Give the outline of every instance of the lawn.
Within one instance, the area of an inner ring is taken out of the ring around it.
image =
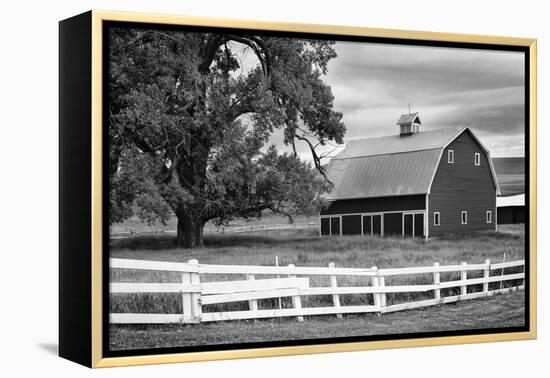
[[[205,247],[187,250],[174,247],[173,235],[145,236],[111,240],[111,257],[185,262],[191,259],[198,259],[200,263],[242,265],[274,265],[276,255],[280,265],[294,264],[298,266],[326,266],[333,261],[337,267],[368,268],[374,266],[381,268],[393,268],[413,266],[429,266],[436,262],[442,264],[481,263],[488,259],[494,262],[501,262],[505,251],[507,261],[524,258],[524,227],[520,225],[501,226],[499,232],[482,232],[471,235],[453,235],[443,238],[429,240],[351,236],[319,237],[315,228],[297,228],[275,229],[252,232],[218,232],[209,229],[205,236]],[[229,343],[234,342],[324,337],[332,335],[345,336],[515,326],[523,324],[524,304],[523,292],[490,298],[393,314],[345,316],[343,320],[333,317],[310,317],[300,324],[294,319],[263,320],[256,322],[242,321],[184,326],[111,326],[111,348],[118,349],[142,347]],[[114,313],[181,313],[181,296],[176,294],[118,294],[110,296],[110,311]],[[110,273],[112,282],[181,282],[181,275],[174,273],[112,269]],[[385,285],[412,284],[424,284],[433,282],[432,274],[390,277]],[[388,305],[434,297],[432,292],[387,294]],[[372,295],[341,295],[342,305],[372,304]],[[331,296],[309,296],[302,299],[303,307],[331,305]],[[203,311],[248,310],[246,301],[228,305],[204,306]],[[353,277],[338,278],[338,286],[370,285],[367,278]],[[245,279],[237,275],[200,276],[202,281]],[[311,276],[310,286],[329,286],[327,277]],[[259,304],[260,309],[278,307],[277,300],[261,300]],[[441,281],[459,279],[458,273],[441,273]],[[442,290],[442,296],[457,294],[457,288]],[[283,298],[282,308],[291,307],[290,299]],[[474,272],[468,277],[480,277],[482,272]],[[514,273],[513,267],[504,273]],[[475,292],[481,287],[469,287]],[[495,283],[489,288],[494,289],[499,284]]]
[[[371,314],[346,316],[341,319],[331,316],[306,317],[305,321],[299,322],[292,318],[286,319],[270,319],[266,320],[211,323],[189,325],[110,326],[110,350],[170,347],[177,346],[210,345],[300,339],[332,338],[347,336],[362,336],[415,333],[444,331],[485,329],[497,327],[515,327],[524,325],[524,307],[525,299],[523,290],[509,294],[497,295],[492,297],[382,315]]]

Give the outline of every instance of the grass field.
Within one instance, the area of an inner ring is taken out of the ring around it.
[[[501,262],[505,251],[507,261],[524,258],[524,225],[501,226],[499,232],[482,232],[472,235],[456,235],[432,240],[351,236],[319,237],[315,228],[293,228],[234,233],[230,231],[223,233],[209,230],[205,234],[205,247],[186,251],[176,248],[171,235],[148,236],[111,240],[111,257],[185,262],[194,258],[201,263],[241,265],[274,265],[276,255],[280,265],[294,264],[298,266],[325,266],[334,261],[337,267],[367,268],[374,266],[381,268],[417,266],[428,266],[436,262],[442,264],[481,263],[488,258],[495,262]],[[263,320],[258,322],[243,321],[185,326],[130,326],[112,325],[110,341],[112,349],[163,346],[207,344],[286,339],[326,337],[330,335],[345,336],[515,326],[523,324],[524,304],[523,292],[479,300],[393,314],[346,316],[342,320],[331,317],[310,317],[300,324],[294,319]],[[181,296],[176,294],[112,294],[110,298],[110,311],[114,313],[181,313]],[[182,282],[179,274],[167,272],[152,272],[111,269],[111,282]],[[430,274],[392,277],[386,280],[386,285],[431,283],[433,278]],[[433,293],[387,294],[388,305],[408,301],[432,298]],[[372,295],[341,295],[341,305],[372,304]],[[305,307],[331,305],[331,296],[312,296],[303,298],[302,302]],[[229,305],[204,306],[203,311],[248,310],[246,301]],[[338,286],[370,285],[367,278],[343,277],[338,280]],[[236,275],[201,276],[202,281],[245,279]],[[328,286],[328,278],[312,276],[310,286]],[[277,300],[261,300],[259,304],[260,309],[278,306]],[[441,273],[441,281],[459,279],[458,273]],[[458,288],[442,290],[442,295],[457,294]],[[290,307],[290,299],[283,299],[282,307]],[[271,219],[268,224],[280,224],[277,220]]]
[[[271,319],[259,321],[249,321],[210,323],[191,325],[116,326],[110,327],[110,349],[117,350],[202,345],[216,345],[232,343],[242,343],[299,339],[309,339],[396,334],[448,331],[470,329],[468,330],[520,326],[524,324],[524,291],[501,295],[497,295],[488,298],[382,315],[371,314],[346,316],[342,319],[328,316],[309,317],[303,322],[298,322],[294,319]]]

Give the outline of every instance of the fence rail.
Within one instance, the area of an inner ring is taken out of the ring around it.
[[[440,266],[437,262],[432,266],[383,269],[336,268],[333,262],[328,267],[260,266],[198,264],[198,260],[191,260],[187,263],[135,260],[112,258],[110,262],[111,269],[124,269],[177,272],[181,274],[181,283],[138,283],[114,282],[110,284],[110,293],[178,293],[182,295],[182,314],[110,313],[110,323],[117,324],[160,323],[189,323],[281,317],[296,317],[300,322],[304,316],[321,315],[337,315],[356,313],[385,313],[479,298],[524,289],[524,284],[489,291],[489,283],[525,280],[525,272],[504,274],[504,269],[524,267],[526,261],[520,260],[493,264],[488,260],[481,264],[466,264]],[[386,285],[386,278],[396,276],[430,274],[434,277],[430,283],[411,285]],[[406,293],[426,293],[433,291],[433,299],[387,305],[387,294]],[[202,312],[204,306],[248,301],[249,310],[243,311]],[[258,300],[291,297],[292,308],[259,309]],[[332,306],[320,307],[302,307],[302,296],[332,296]],[[357,294],[372,295],[372,304],[356,305],[340,305],[340,295],[352,295]],[[201,282],[201,274],[245,275],[247,280]],[[338,286],[338,278],[343,276],[368,277],[371,285],[357,286]],[[330,286],[310,286],[310,280],[308,276],[325,276],[329,278]],[[441,281],[441,273],[460,273],[460,280]],[[460,287],[460,295],[442,296],[441,290]],[[474,271],[483,272],[483,277],[468,278],[468,274]],[[481,285],[481,291],[473,291],[472,285]],[[492,270],[498,274],[491,275]],[[263,275],[271,277],[258,278]]]

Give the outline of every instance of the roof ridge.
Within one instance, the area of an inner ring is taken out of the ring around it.
[[[331,162],[333,160],[347,160],[360,158],[364,158],[368,157],[393,155],[409,153],[413,153],[425,151],[436,150],[440,150],[444,148],[443,146],[439,147],[427,148],[419,149],[393,152],[385,153],[381,153],[369,155],[352,156],[348,157],[340,157],[336,156],[331,158]]]
[[[463,130],[467,128],[469,128],[469,126],[453,126],[451,127],[439,128],[437,129],[425,130],[418,133],[418,135],[419,135],[431,132],[447,130],[455,129],[456,130]],[[400,137],[399,134],[390,134],[392,135],[388,135],[369,137],[354,139],[350,140],[348,143],[359,141],[374,139],[382,138],[395,137]]]

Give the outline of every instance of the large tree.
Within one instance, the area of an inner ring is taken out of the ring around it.
[[[255,217],[267,210],[287,215],[291,219],[294,214],[315,210],[319,203],[319,194],[330,189],[330,183],[326,180],[318,148],[329,143],[341,143],[345,130],[340,113],[334,111],[332,90],[322,80],[330,60],[336,56],[331,41],[303,40],[259,35],[204,33],[176,31],[115,28],[109,34],[109,78],[110,222],[120,222],[136,213],[143,220],[164,222],[174,214],[178,218],[177,245],[188,248],[202,245],[204,224],[211,219],[219,225],[235,217]],[[285,144],[292,147],[291,153],[281,153],[273,146],[269,146],[269,138],[277,130],[281,130]],[[297,151],[297,143],[305,144],[311,153],[313,165],[300,160]],[[257,64],[242,64],[243,59],[249,61],[252,56]]]

